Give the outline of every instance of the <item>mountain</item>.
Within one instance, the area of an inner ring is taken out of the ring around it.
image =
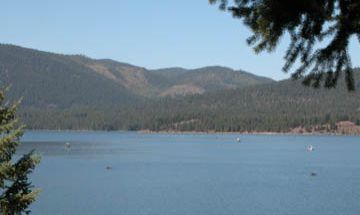
[[[334,128],[337,122],[342,121],[351,121],[360,124],[360,94],[359,90],[352,92],[347,91],[343,81],[339,81],[339,86],[335,89],[315,89],[303,86],[299,81],[286,80],[280,82],[248,87],[241,89],[216,91],[197,96],[188,97],[183,100],[168,100],[157,107],[159,114],[159,122],[153,122],[161,125],[158,130],[176,130],[231,131],[259,131],[288,132],[292,129],[300,127],[310,130],[316,127],[328,126],[326,129]],[[355,72],[356,87],[360,90],[360,71],[358,68]],[[160,114],[161,107],[166,107],[169,109],[176,106],[170,114],[166,109]],[[155,125],[152,130],[157,129]],[[179,116],[183,117],[179,121]]]
[[[64,109],[43,109],[27,108],[21,110],[20,115],[30,128],[43,129],[73,129],[128,130],[171,131],[191,131],[242,132],[331,132],[346,133],[345,130],[355,130],[356,134],[360,134],[360,91],[348,92],[342,81],[337,89],[316,89],[305,87],[298,81],[285,80],[280,82],[247,87],[238,89],[223,90],[205,93],[200,95],[191,95],[180,97],[159,97],[134,103],[130,105],[99,107],[80,106]],[[355,72],[357,89],[360,89],[360,71]],[[340,126],[345,125],[345,129]]]
[[[10,100],[25,97],[18,114],[30,129],[80,129],[174,131],[268,132],[311,131],[340,131],[360,131],[360,69],[354,71],[357,91],[348,93],[342,80],[336,89],[316,89],[305,87],[298,81],[287,80],[276,82],[270,79],[253,75],[243,71],[236,71],[226,67],[214,66],[196,69],[170,68],[152,70],[107,59],[92,59],[82,55],[62,55],[9,45],[0,45],[0,86],[12,85],[9,95]]]
[[[257,76],[240,70],[236,71],[226,67],[216,66],[211,66],[191,70],[187,70],[182,68],[170,68],[166,69],[154,70],[151,72],[163,77],[156,80],[161,80],[162,85],[166,84],[167,89],[163,89],[163,92],[159,95],[169,95],[171,96],[179,94],[202,94],[206,92],[217,91],[219,90],[239,88],[273,82],[271,79]]]
[[[49,107],[62,108],[71,106],[76,104],[93,105],[97,105],[119,103],[126,103],[136,99],[136,95],[124,86],[114,81],[108,81],[113,77],[101,69],[101,64],[94,64],[97,66],[94,70],[93,65],[84,63],[92,60],[82,56],[72,56],[56,54],[29,49],[8,45],[0,45],[0,74],[2,85],[12,85],[9,95],[12,99],[23,97],[23,106]]]
[[[147,103],[145,111],[139,106],[135,106],[128,114],[131,124],[117,124],[124,129],[133,129],[157,131],[206,131],[229,132],[290,132],[295,130],[303,132],[336,132],[338,128],[338,122],[349,121],[349,123],[339,123],[346,124],[354,123],[358,134],[360,134],[360,119],[360,91],[348,92],[343,80],[339,80],[339,84],[336,89],[315,89],[303,86],[299,81],[286,80],[278,82],[253,86],[238,89],[222,90],[197,95],[175,98],[160,99]],[[354,71],[357,89],[360,89],[360,69]]]
[[[9,45],[0,45],[0,77],[3,85],[11,84],[10,98],[24,97],[23,106],[54,107],[64,108],[76,105],[110,105],[131,103],[144,97],[151,98],[155,97],[194,94],[201,94],[209,91],[248,86],[258,84],[274,82],[270,79],[256,76],[251,74],[222,67],[208,67],[195,70],[177,69],[150,70],[140,67],[107,59],[92,59],[82,55],[67,55],[57,54]]]

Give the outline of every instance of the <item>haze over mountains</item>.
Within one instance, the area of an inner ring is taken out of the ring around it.
[[[182,131],[239,131],[244,132],[265,131],[288,132],[300,127],[309,131],[316,130],[336,131],[338,121],[349,121],[360,125],[360,70],[355,71],[357,91],[349,93],[341,80],[337,89],[313,89],[302,86],[299,82],[287,80],[277,82],[265,77],[261,77],[242,71],[219,66],[212,66],[189,70],[182,68],[169,68],[153,70],[107,59],[99,60],[89,58],[82,55],[63,55],[29,49],[11,45],[0,45],[0,86],[13,85],[8,95],[11,100],[24,97],[19,115],[29,128],[42,129],[92,129],[115,130],[150,130],[159,131],[163,130]]]

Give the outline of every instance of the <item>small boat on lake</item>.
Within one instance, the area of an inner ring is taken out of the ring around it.
[[[68,142],[66,142],[65,145],[65,149],[69,150],[71,148],[71,144]]]
[[[311,145],[310,144],[307,148],[307,152],[308,150],[310,152],[315,150],[315,148]]]
[[[237,140],[235,141],[240,142],[241,141],[239,137],[235,139]]]

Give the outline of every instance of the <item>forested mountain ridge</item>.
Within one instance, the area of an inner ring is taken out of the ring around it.
[[[188,70],[181,68],[171,68],[156,70],[152,70],[151,72],[162,76],[161,82],[162,86],[165,83],[170,83],[172,86],[161,93],[161,95],[170,95],[181,94],[181,91],[179,92],[172,93],[171,90],[177,87],[185,86],[186,87],[194,87],[198,91],[192,94],[201,94],[205,92],[209,92],[227,89],[233,89],[274,82],[271,79],[257,76],[240,70],[236,71],[226,67],[218,66],[210,66],[196,69]]]
[[[298,81],[285,80],[277,82],[241,71],[237,71],[224,67],[216,66],[190,70],[179,68],[170,68],[151,70],[107,59],[96,60],[80,55],[64,55],[45,52],[9,45],[0,45],[0,86],[12,85],[9,95],[10,100],[25,97],[18,114],[29,129],[83,129],[108,130],[188,131],[247,132],[289,132],[294,130],[305,131],[319,130],[332,132],[336,130],[339,121],[347,121],[360,124],[360,69],[354,70],[357,91],[349,93],[341,80],[336,89],[314,89],[305,87]],[[341,123],[346,126],[352,123]]]
[[[9,98],[15,99],[23,96],[23,106],[32,106],[44,108],[50,107],[59,108],[69,107],[75,104],[94,105],[117,103],[125,103],[136,99],[136,95],[129,91],[123,86],[111,81],[104,75],[100,75],[90,68],[81,64],[77,63],[77,60],[85,58],[80,56],[70,56],[50,53],[9,45],[0,45],[0,74],[2,85],[11,85],[11,89],[9,93]]]
[[[199,95],[193,95],[182,97],[168,97],[144,100],[127,105],[120,105],[100,107],[79,106],[61,110],[55,109],[40,110],[32,108],[22,109],[20,114],[22,118],[31,128],[42,129],[79,129],[112,130],[138,130],[161,131],[191,131],[242,132],[314,132],[339,132],[338,122],[347,121],[360,125],[360,91],[348,92],[343,84],[339,85],[337,89],[316,89],[305,87],[299,82],[286,80],[278,83],[267,84],[239,89],[210,92]],[[356,71],[356,86],[360,89],[360,71]],[[355,134],[360,134],[358,126]]]
[[[173,95],[201,94],[210,91],[238,87],[244,87],[252,85],[272,82],[271,79],[256,76],[248,73],[226,69],[225,75],[222,67],[210,67],[197,70],[190,70],[180,69],[187,72],[173,76],[173,71],[163,72],[151,71],[144,68],[108,59],[97,60],[81,55],[67,55],[57,54],[9,45],[0,45],[0,80],[4,85],[11,84],[10,98],[24,97],[23,106],[58,107],[63,108],[75,105],[109,105],[133,102],[141,97],[153,97]]]
[[[337,123],[341,121],[351,121],[360,126],[360,70],[356,68],[355,73],[356,86],[358,90],[354,92],[348,92],[343,82],[340,81],[337,89],[314,89],[309,87],[305,87],[298,81],[287,80],[274,83],[266,84],[239,89],[211,92],[201,95],[189,96],[184,98],[172,99],[164,99],[155,104],[149,105],[148,112],[142,116],[146,119],[145,115],[156,116],[146,121],[148,124],[133,125],[132,127],[138,127],[158,131],[164,130],[187,131],[250,132],[290,132],[295,129],[302,128],[298,131],[304,131],[311,132],[315,130],[323,132],[336,132],[337,128]],[[157,114],[151,114],[151,109],[157,110]],[[134,111],[139,113],[140,109]],[[360,133],[359,129],[356,133]]]

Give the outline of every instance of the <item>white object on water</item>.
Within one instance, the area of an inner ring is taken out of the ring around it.
[[[314,147],[311,145],[310,144],[307,148],[307,151],[312,152],[310,151],[314,151]]]
[[[240,138],[239,137],[235,139],[237,140],[235,141],[240,142]]]
[[[66,142],[65,144],[65,148],[68,149],[70,149],[71,145],[69,142]]]

